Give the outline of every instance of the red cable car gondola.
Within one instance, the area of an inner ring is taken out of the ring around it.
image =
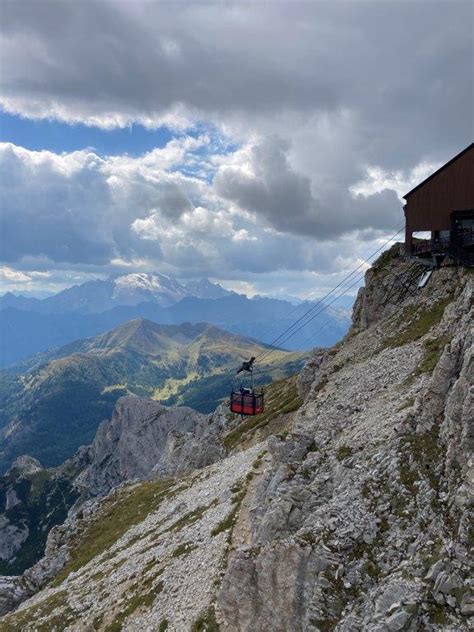
[[[231,395],[230,408],[231,412],[245,416],[251,415],[250,416],[259,414],[264,411],[264,396],[263,391],[257,394],[249,389],[242,389],[238,391],[232,390]]]
[[[231,412],[245,416],[252,416],[260,414],[264,411],[264,395],[263,390],[255,394],[253,379],[253,364],[256,358],[252,357],[249,361],[243,362],[242,366],[236,373],[245,372],[250,373],[251,379],[251,388],[244,388],[242,385],[239,390],[235,391],[232,389],[230,397],[230,408]]]

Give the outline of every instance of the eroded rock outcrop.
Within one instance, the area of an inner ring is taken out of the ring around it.
[[[205,415],[187,407],[166,407],[151,399],[132,397],[119,398],[111,419],[102,423],[91,446],[87,449],[89,463],[76,480],[76,485],[80,488],[87,490],[89,495],[101,495],[123,482],[135,479],[143,480],[151,476],[172,476],[192,471],[210,464],[225,455],[226,451],[220,439],[228,422],[222,409],[218,408],[215,413]]]
[[[361,291],[354,312],[354,327],[347,339],[328,353],[317,351],[303,375],[304,405],[299,409],[291,435],[268,442],[272,463],[257,487],[251,523],[251,540],[231,554],[218,601],[222,628],[231,631],[271,630],[275,632],[333,630],[349,632],[362,631],[469,629],[468,617],[473,611],[468,525],[472,522],[473,480],[473,281],[468,272],[450,267],[435,271],[427,287],[397,304],[385,305],[386,291],[405,263],[394,258],[384,260],[382,269],[368,272],[366,288]]]
[[[153,400],[131,396],[119,399],[111,419],[102,423],[92,444],[80,448],[74,457],[58,468],[50,470],[43,469],[37,460],[27,456],[19,457],[10,470],[0,481],[0,501],[3,497],[0,518],[0,559],[9,563],[4,571],[16,570],[25,561],[29,561],[30,568],[21,575],[3,578],[0,583],[0,614],[6,612],[39,589],[63,567],[68,557],[68,542],[73,538],[79,524],[77,517],[93,510],[97,505],[93,497],[101,497],[126,482],[181,475],[209,465],[224,457],[227,451],[222,441],[222,435],[229,422],[221,407],[208,416],[186,407],[166,407]],[[37,543],[37,549],[33,549],[29,557],[22,559],[22,548],[31,538]],[[42,558],[41,545],[46,547]]]
[[[183,432],[192,431],[196,425],[205,416],[189,408],[168,408],[150,399],[135,397],[119,398],[111,419],[103,422],[98,429],[94,440],[89,449],[90,464],[78,478],[77,483],[95,495],[105,493],[125,480],[145,479],[164,453],[169,433],[179,430]]]
[[[41,557],[42,548],[46,545],[47,535],[51,528],[63,522],[79,494],[72,484],[77,471],[73,468],[44,469],[36,459],[26,456],[21,456],[16,459],[10,468],[0,479],[0,573],[11,574],[18,574],[30,566]],[[2,593],[0,588],[0,599]]]
[[[247,479],[255,470],[254,463],[263,447],[257,445],[178,480],[159,480],[120,486],[104,498],[86,502],[78,513],[50,535],[51,550],[41,563],[22,577],[0,581],[0,590],[10,594],[9,606],[23,602],[18,609],[0,620],[7,630],[11,629],[32,632],[37,629],[52,630],[164,630],[179,631],[195,629],[211,629],[202,622],[215,623],[214,597],[228,552],[228,530],[241,500],[241,493]],[[56,580],[38,592],[38,575]]]
[[[69,630],[87,629],[162,630],[178,632],[199,628],[235,632],[320,632],[465,631],[474,609],[469,533],[473,502],[473,278],[459,267],[436,270],[426,287],[397,301],[386,301],[389,290],[408,264],[393,250],[369,273],[354,312],[354,326],[347,338],[330,350],[316,350],[298,382],[303,405],[281,402],[281,410],[292,409],[291,425],[275,430],[276,436],[260,435],[260,445],[250,445],[247,434],[263,423],[257,419],[238,424],[219,409],[212,416],[190,416],[181,428],[175,427],[156,403],[133,406],[141,400],[126,401],[115,419],[104,425],[95,448],[83,451],[84,472],[100,491],[123,480],[103,498],[90,500],[49,534],[47,556],[20,578],[8,578],[0,591],[9,607],[41,589],[4,620],[27,631],[40,625]],[[147,446],[143,470],[139,457],[142,444],[156,436],[146,423],[148,413],[163,421],[167,431],[159,448]],[[125,476],[145,477],[146,482],[126,484]],[[141,418],[126,419],[139,409]]]

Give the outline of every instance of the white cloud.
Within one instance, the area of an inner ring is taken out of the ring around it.
[[[288,3],[170,3],[90,1],[86,3],[26,0],[4,3],[2,14],[2,45],[1,101],[5,110],[34,118],[50,118],[111,128],[139,122],[147,126],[182,126],[197,120],[213,120],[226,129],[242,130],[246,136],[274,132],[284,137],[301,136],[302,146],[306,127],[327,146],[334,139],[339,144],[326,158],[342,166],[356,149],[366,164],[410,169],[424,157],[440,158],[463,146],[471,130],[472,90],[466,78],[472,72],[472,3],[468,0],[402,3],[390,0],[351,4],[294,2]],[[321,147],[313,144],[312,151],[317,154]]]
[[[0,101],[6,111],[35,119],[50,118],[111,129],[137,122],[151,128],[165,124],[179,136],[165,145],[135,159],[127,155],[107,157],[88,150],[66,153],[34,152],[7,144],[0,146],[2,213],[1,220],[2,260],[10,269],[66,269],[94,275],[135,265],[141,269],[159,268],[187,276],[203,274],[258,286],[255,275],[288,275],[288,290],[298,285],[292,273],[334,275],[358,259],[363,249],[403,221],[400,197],[439,164],[447,160],[471,140],[473,101],[468,77],[472,67],[471,3],[467,0],[431,3],[422,2],[310,3],[170,3],[88,1],[84,2],[6,2],[2,14]],[[187,133],[190,123],[212,133]],[[323,284],[321,278],[306,277],[306,282]]]
[[[339,190],[322,187],[319,198],[308,176],[297,172],[290,163],[291,149],[288,143],[274,136],[257,139],[227,155],[213,154],[210,137],[204,135],[196,139],[187,137],[171,141],[166,147],[137,158],[128,156],[100,157],[91,151],[56,154],[49,152],[34,152],[6,143],[0,145],[0,165],[7,176],[0,184],[4,203],[1,220],[2,260],[12,271],[14,266],[38,282],[50,269],[77,270],[88,274],[109,273],[134,268],[142,270],[160,269],[182,277],[209,276],[250,283],[249,278],[278,271],[282,276],[298,271],[317,271],[326,276],[347,270],[359,256],[366,240],[374,240],[391,227],[393,209],[401,218],[401,208],[394,191],[352,198],[349,188]],[[196,148],[205,152],[205,160],[217,168],[215,179],[185,175],[179,169],[191,159]]]
[[[363,228],[389,229],[402,221],[401,207],[393,188],[388,187],[380,188],[364,196],[351,194],[350,181],[312,183],[309,176],[296,171],[290,163],[290,144],[279,137],[270,136],[245,147],[229,158],[220,166],[214,178],[215,189],[218,194],[242,208],[259,216],[278,231],[303,235],[311,235],[320,240],[329,239]]]
[[[396,192],[401,202],[403,201],[403,196],[440,167],[442,163],[432,163],[422,162],[407,173],[400,170],[391,172],[378,167],[367,167],[365,178],[356,183],[350,187],[350,191],[354,197],[361,195],[366,198],[383,191],[389,189]]]
[[[10,282],[21,283],[29,282],[32,280],[31,276],[21,271],[17,270],[4,266],[0,267],[0,278]]]

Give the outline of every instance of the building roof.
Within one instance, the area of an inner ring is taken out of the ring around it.
[[[405,199],[436,176],[442,171],[452,164],[460,158],[470,150],[474,149],[474,143],[472,143],[469,145],[459,153],[433,173],[424,180],[403,196],[404,200]]]

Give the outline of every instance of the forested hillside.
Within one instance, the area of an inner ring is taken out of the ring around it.
[[[92,339],[77,341],[57,350],[37,356],[21,365],[18,370],[0,373],[0,469],[5,470],[16,456],[26,454],[37,457],[44,466],[54,466],[70,456],[82,444],[90,443],[100,422],[110,417],[118,397],[130,394],[152,397],[164,403],[189,405],[202,412],[211,412],[222,399],[228,396],[233,383],[232,376],[241,361],[261,352],[267,348],[253,340],[228,333],[207,324],[171,326],[159,325],[140,318]],[[267,358],[257,382],[266,383],[294,372],[302,365],[306,354],[274,350]]]

